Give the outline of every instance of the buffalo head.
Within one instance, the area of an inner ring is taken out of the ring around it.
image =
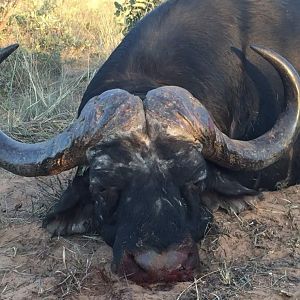
[[[66,130],[49,140],[34,144],[19,143],[0,132],[0,166],[16,174],[24,176],[46,176],[59,173],[77,166],[87,166],[88,174],[89,196],[93,204],[93,221],[105,241],[114,248],[113,267],[115,271],[137,281],[169,281],[190,279],[199,262],[196,244],[203,236],[212,216],[201,200],[202,192],[214,189],[221,193],[234,195],[254,193],[253,191],[229,180],[215,171],[213,164],[229,169],[238,170],[260,170],[277,161],[297,137],[299,130],[300,81],[297,72],[284,58],[270,50],[254,47],[252,48],[275,67],[282,79],[287,103],[286,109],[271,130],[254,140],[240,141],[231,139],[220,131],[204,106],[187,91],[179,87],[162,87],[148,92],[144,100],[119,89],[107,91],[101,95],[90,99],[77,119]],[[0,57],[6,57],[14,48],[9,47],[1,51]]]

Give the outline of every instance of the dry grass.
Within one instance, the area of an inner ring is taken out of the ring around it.
[[[241,295],[252,291],[254,287],[267,290],[278,288],[278,292],[283,295],[289,293],[284,288],[289,286],[289,279],[285,271],[278,270],[275,266],[262,264],[258,261],[250,261],[243,265],[238,265],[225,268],[226,262],[217,270],[207,273],[196,279],[186,288],[179,295],[175,300],[184,300],[193,299],[197,300],[204,299],[202,300],[212,299],[216,300],[223,299],[240,299]],[[266,282],[270,282],[267,285]]]
[[[47,138],[51,134],[64,128],[74,116],[79,102],[79,96],[78,91],[83,83],[86,76],[86,70],[78,76],[72,78],[68,76],[63,68],[54,82],[49,69],[46,71],[39,68],[38,63],[33,55],[21,50],[8,61],[4,63],[4,68],[14,71],[9,74],[10,78],[5,78],[5,83],[9,92],[4,96],[0,107],[2,128],[6,131],[10,131],[20,138],[25,137],[29,138],[34,136],[39,139]]]
[[[95,56],[99,58],[105,59],[120,41],[121,36],[120,29],[117,25],[114,13],[115,9],[112,0],[89,0],[85,1],[75,0],[26,0],[22,1],[18,1],[18,5],[13,12],[7,27],[1,32],[0,39],[0,44],[4,44],[17,41],[25,47],[33,52],[40,52],[49,53],[58,52],[64,60],[84,58]]]
[[[114,18],[114,9],[112,1],[94,1],[66,0],[57,2],[58,6],[47,17],[45,24],[49,23],[49,28],[34,28],[30,22],[27,27],[17,25],[15,18],[11,18],[11,24],[0,35],[0,45],[5,46],[11,43],[17,42],[21,45],[20,49],[1,65],[0,84],[0,94],[1,98],[0,111],[0,128],[23,141],[39,141],[50,137],[57,132],[63,130],[76,115],[76,111],[85,88],[99,66],[104,61],[119,42],[122,36]],[[55,283],[46,288],[43,284],[43,274],[40,275],[41,284],[36,293],[35,297],[42,298],[55,295],[60,298],[67,297],[73,293],[79,293],[87,290],[86,283],[94,273],[91,268],[96,244],[103,243],[98,237],[81,237],[76,240],[59,238],[35,248],[34,256],[43,264],[48,260],[52,261],[44,274],[51,272],[55,279]],[[11,206],[10,199],[28,193],[28,188],[25,183],[16,184],[14,189],[5,194],[1,194],[1,204],[0,229],[5,230],[12,225],[16,226],[20,225],[29,226],[33,220],[40,221],[59,197],[73,174],[69,174],[47,179],[35,179],[30,195],[30,204],[26,205],[21,201]],[[6,277],[12,274],[13,278],[20,278],[20,282],[31,278],[31,265],[11,264],[0,268],[0,296],[10,292],[10,286],[4,283]],[[59,31],[75,39],[73,44],[61,47],[58,43],[57,49],[52,49],[56,37],[48,34],[57,24],[55,20],[59,21]],[[13,246],[0,245],[0,255],[4,255],[13,260],[18,255],[23,259],[24,246],[12,239]],[[31,11],[35,14],[37,9],[45,1],[37,0],[31,1],[20,1],[13,15],[23,15]],[[101,261],[97,261],[97,279],[100,275],[104,282],[110,283],[110,272],[101,268]],[[39,49],[40,35],[44,31],[47,35],[49,44],[43,49]],[[62,246],[55,252],[52,246],[58,243]]]
[[[1,120],[0,125],[3,130],[11,133],[19,139],[34,141],[46,139],[66,127],[76,115],[76,111],[86,86],[100,65],[109,55],[121,38],[120,30],[117,26],[114,16],[113,1],[88,1],[84,2],[77,0],[56,1],[57,7],[48,14],[41,20],[34,10],[39,9],[46,0],[20,1],[11,19],[11,24],[0,35],[0,45],[6,45],[12,42],[19,42],[21,46],[14,55],[1,65],[0,84],[0,94],[1,98],[0,111]],[[29,28],[16,23],[16,16],[29,16],[34,16]],[[57,49],[52,49],[56,44],[56,31],[66,39],[65,35],[72,39],[69,45],[66,41],[66,46],[57,44]],[[37,20],[43,22],[39,28],[35,28]],[[47,34],[47,39],[39,40],[43,34]],[[44,43],[43,49],[39,48],[41,43]],[[30,9],[35,12],[29,14]]]

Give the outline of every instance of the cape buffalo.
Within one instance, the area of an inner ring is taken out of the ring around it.
[[[23,144],[0,133],[0,166],[21,176],[45,176],[59,173],[78,166],[77,174],[43,224],[54,236],[97,231],[113,249],[113,270],[122,276],[140,282],[175,281],[191,279],[199,263],[196,243],[204,236],[206,228],[212,219],[211,208],[223,203],[236,211],[245,208],[243,200],[246,195],[256,195],[260,189],[271,189],[299,183],[299,154],[300,78],[300,0],[295,0],[171,0],[164,3],[143,19],[133,28],[100,69],[90,83],[83,97],[76,120],[66,130],[49,140],[35,144]],[[9,55],[17,46],[11,46],[1,50],[0,61]]]

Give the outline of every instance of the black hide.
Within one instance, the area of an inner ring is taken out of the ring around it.
[[[255,138],[270,129],[285,106],[282,85],[279,77],[272,67],[249,49],[250,43],[271,48],[285,57],[300,71],[300,0],[266,0],[262,1],[244,0],[171,0],[163,4],[139,22],[125,38],[100,69],[90,83],[80,104],[79,113],[90,98],[110,89],[120,88],[143,98],[149,90],[166,85],[180,86],[192,93],[207,109],[213,117],[219,129],[232,138],[244,140]],[[113,246],[116,271],[123,262],[127,267],[127,271],[140,261],[145,265],[145,250],[163,253],[175,245],[191,245],[186,240],[200,241],[211,219],[211,215],[201,201],[201,193],[209,191],[228,196],[252,195],[257,193],[250,188],[263,188],[274,189],[281,180],[285,180],[289,171],[288,185],[299,181],[298,163],[295,158],[299,155],[297,148],[294,152],[294,157],[285,157],[273,166],[256,173],[238,173],[222,170],[204,160],[199,149],[188,143],[157,143],[153,149],[146,149],[144,145],[130,141],[117,141],[113,143],[99,145],[89,153],[89,169],[81,176],[76,176],[74,183],[82,189],[78,194],[76,187],[71,186],[62,199],[70,198],[70,202],[63,200],[56,213],[56,218],[63,218],[65,210],[70,210],[70,203],[74,203],[73,209],[82,210],[82,206],[93,207],[86,223],[87,231],[99,231],[107,243]],[[153,280],[186,279],[185,275],[172,277],[168,272]],[[67,223],[77,222],[75,218],[69,217]],[[46,223],[53,221],[55,212]],[[153,275],[144,278],[152,280]],[[163,258],[164,267],[168,264]]]

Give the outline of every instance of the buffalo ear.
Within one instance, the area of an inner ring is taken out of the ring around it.
[[[211,168],[207,186],[207,190],[214,191],[220,194],[227,196],[231,196],[252,195],[258,195],[259,193],[258,191],[251,189],[250,189],[246,187],[241,184],[231,176],[220,170],[219,169]]]

